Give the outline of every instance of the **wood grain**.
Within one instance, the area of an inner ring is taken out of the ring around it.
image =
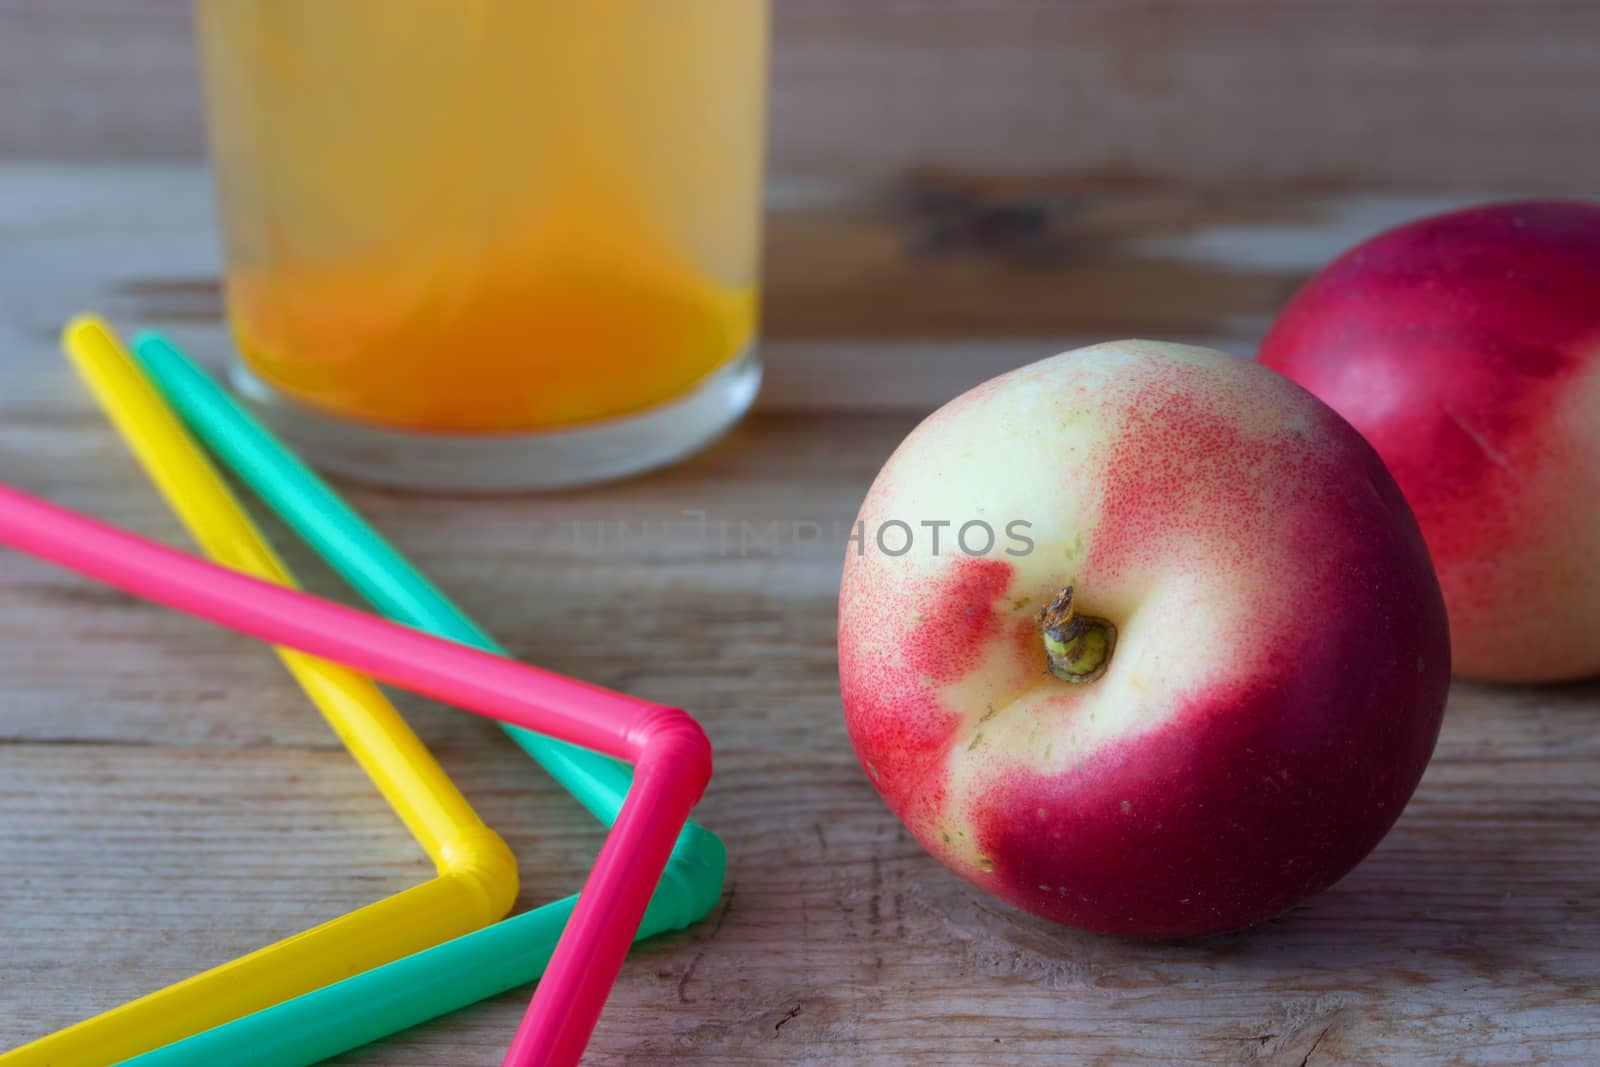
[[[1473,201],[1472,194],[1384,194],[1301,190],[1253,195],[1139,188],[1096,182],[984,178],[930,171],[890,184],[779,182],[770,197],[765,275],[763,353],[769,375],[760,403],[769,411],[925,412],[992,375],[1067,348],[1129,335],[1186,341],[1249,354],[1287,296],[1328,259],[1388,225]],[[0,408],[38,418],[69,409],[77,388],[53,354],[56,334],[67,317],[90,306],[127,325],[162,328],[212,366],[226,355],[210,182],[198,166],[119,166],[113,169],[35,164],[0,168]]]
[[[877,467],[928,405],[1004,360],[1030,358],[1061,337],[1138,328],[1138,306],[1164,331],[1230,335],[1246,348],[1272,297],[1334,242],[1437,200],[1302,193],[1262,202],[1078,185],[940,179],[842,195],[794,196],[774,211],[772,384],[791,392],[704,453],[673,469],[612,487],[539,496],[474,499],[351,490],[354,504],[522,658],[693,710],[717,747],[717,775],[697,815],[729,843],[729,890],[712,918],[633,953],[595,1037],[590,1063],[855,1064],[1570,1064],[1600,1062],[1600,683],[1533,690],[1456,685],[1438,753],[1416,798],[1384,845],[1338,886],[1255,931],[1185,945],[1124,943],[1051,927],[988,899],[925,856],[873,794],[847,743],[838,703],[833,627],[843,533]],[[263,648],[0,551],[0,894],[0,1048],[6,1048],[421,879],[426,861]],[[122,323],[159,324],[214,360],[223,350],[205,180],[196,168],[0,169],[0,478],[177,545],[188,543],[53,350],[62,315],[92,301]],[[600,841],[597,828],[491,725],[425,701],[401,698],[407,717],[521,859],[525,905],[575,888]],[[340,1064],[497,1064],[528,996],[521,989],[340,1058]],[[333,578],[270,521],[272,536],[314,590],[344,596]],[[1185,301],[1195,262],[1236,264],[1203,300]],[[1101,269],[1122,279],[1082,295]],[[951,307],[968,284],[990,296]]]
[[[1593,102],[1600,90],[1592,43],[1600,34],[1600,7],[1585,0],[1366,0],[873,0],[776,0],[772,73],[772,164],[775,175],[883,180],[925,167],[1106,177],[1183,186],[1258,187],[1305,183],[1591,194],[1600,186],[1600,141],[1593,136]],[[0,0],[0,158],[194,160],[203,154],[204,134],[186,0]]]
[[[720,543],[715,524],[847,523],[878,462],[910,425],[903,417],[760,416],[684,467],[607,490],[475,502],[355,491],[354,502],[524,658],[694,709],[718,748],[718,773],[700,816],[729,841],[731,886],[718,914],[692,931],[654,942],[632,957],[597,1036],[593,1062],[1018,1063],[1585,1062],[1600,1053],[1600,1024],[1592,1014],[1600,939],[1600,686],[1517,691],[1457,686],[1439,753],[1412,807],[1380,850],[1339,886],[1262,929],[1191,945],[1133,945],[1055,929],[987,899],[924,856],[872,794],[848,747],[837,706],[831,633],[839,541]],[[425,861],[261,648],[7,554],[1,556],[3,717],[0,721],[0,866],[25,874],[0,885],[0,1046],[19,1041],[418,879]],[[403,704],[417,729],[519,853],[529,904],[570,889],[599,840],[595,828],[486,724],[419,700]],[[105,427],[86,414],[22,444],[38,468],[61,472],[35,486],[66,502],[181,542]],[[347,1063],[494,1064],[523,1004],[513,993],[344,1058]],[[298,567],[326,591],[332,584],[280,535]],[[705,510],[710,537],[684,510]]]

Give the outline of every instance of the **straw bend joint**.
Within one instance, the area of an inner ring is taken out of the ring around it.
[[[442,844],[437,859],[439,876],[454,879],[471,888],[481,902],[486,923],[496,921],[509,913],[515,902],[520,885],[516,858],[504,840],[485,825],[467,830]]]
[[[697,801],[712,773],[712,748],[703,728],[685,710],[659,705],[648,705],[627,729],[627,743],[637,755],[635,762],[637,773],[654,766],[674,767],[693,789]]]

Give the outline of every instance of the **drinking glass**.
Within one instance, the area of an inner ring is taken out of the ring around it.
[[[367,481],[451,489],[561,486],[619,476],[673,461],[709,441],[748,409],[761,378],[756,349],[768,0],[198,0],[195,7],[225,256],[226,305],[235,349],[233,383],[270,424],[320,466]]]

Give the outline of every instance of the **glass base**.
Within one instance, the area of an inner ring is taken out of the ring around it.
[[[360,423],[312,410],[263,381],[237,358],[231,360],[230,380],[257,416],[315,467],[367,484],[455,492],[486,492],[569,487],[625,477],[672,463],[700,449],[733,425],[750,408],[762,379],[761,365],[754,351],[749,349],[702,382],[691,394],[645,411],[577,426],[524,433],[478,435],[396,430]]]

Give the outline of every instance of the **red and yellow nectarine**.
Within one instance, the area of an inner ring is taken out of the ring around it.
[[[1417,516],[1433,557],[1447,603],[1456,668],[1465,675],[1500,681],[1554,681],[1600,674],[1600,206],[1575,203],[1521,202],[1496,204],[1428,218],[1388,231],[1346,253],[1312,279],[1283,310],[1262,347],[1261,360],[1307,387],[1356,426],[1383,457]]]
[[[839,610],[840,681],[849,734],[873,785],[926,849],[970,881],[1035,914],[1093,930],[1153,938],[1233,930],[1271,916],[1344,875],[1383,837],[1414,791],[1437,739],[1450,669],[1443,600],[1410,509],[1374,451],[1345,421],[1295,384],[1255,363],[1203,349],[1127,341],[1066,353],[998,377],[946,405],[917,428],[890,458],[868,493],[846,561]],[[989,539],[968,524],[1018,534]]]

